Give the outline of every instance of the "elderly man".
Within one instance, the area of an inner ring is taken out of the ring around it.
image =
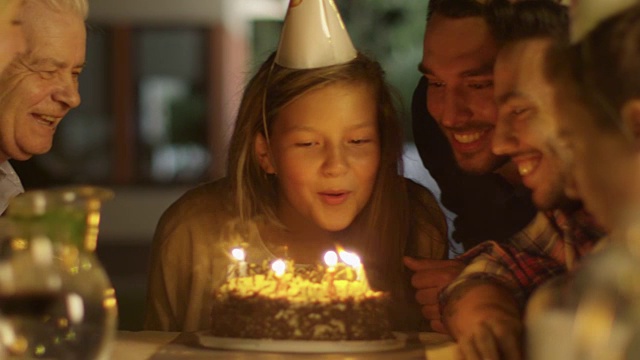
[[[78,77],[82,71],[85,61],[86,37],[85,20],[88,10],[88,2],[84,0],[25,0],[21,15],[26,45],[25,51],[17,56],[0,75],[0,213],[4,212],[10,199],[23,191],[20,180],[8,162],[9,159],[26,160],[35,155],[44,154],[50,150],[56,128],[67,113],[80,104],[80,96],[78,92]]]

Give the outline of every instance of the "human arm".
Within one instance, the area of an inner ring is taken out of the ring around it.
[[[460,273],[450,265],[458,263],[447,260],[448,250],[447,225],[445,217],[435,197],[431,192],[422,186],[407,179],[412,211],[412,241],[408,244],[403,262],[411,272],[411,278],[412,296],[416,301],[420,311],[432,330],[444,331],[441,325],[437,296],[438,292]]]
[[[406,256],[402,259],[405,265],[414,272],[411,279],[412,286],[416,289],[415,295],[416,301],[420,304],[423,317],[429,321],[430,328],[435,331],[446,333],[447,331],[442,324],[441,319],[438,296],[442,289],[446,287],[460,274],[464,267],[464,262],[453,260],[418,259]]]
[[[451,336],[457,340],[459,352],[461,359],[470,360],[493,359],[518,360],[522,359],[522,340],[523,326],[520,305],[509,289],[497,282],[479,279],[469,282],[463,287],[459,287],[453,292],[443,308],[443,321]]]
[[[499,244],[489,241],[481,244],[462,255],[460,259],[468,264],[460,275],[441,295],[441,306],[444,324],[452,336],[458,340],[462,359],[521,359],[522,331],[521,309],[532,290],[548,279],[565,271],[564,264],[551,257],[544,250],[551,252],[562,244],[554,231],[550,232],[544,217],[537,217],[538,221],[534,222],[508,244]]]
[[[188,192],[175,203],[170,206],[160,219],[154,237],[151,253],[149,277],[145,307],[144,329],[149,330],[176,331],[194,331],[210,328],[211,292],[224,278],[228,262],[223,248],[220,244],[220,226],[228,217],[219,205],[221,201],[219,194],[228,191],[218,183],[212,183],[197,188]]]
[[[183,222],[171,208],[162,216],[155,233],[152,247],[145,308],[144,329],[149,330],[172,331],[182,331],[194,325],[187,319],[191,317],[187,312],[189,308],[196,309],[201,307],[201,297],[191,299],[190,295],[194,293],[194,287],[198,287],[194,282],[196,275],[194,271],[194,259],[193,238],[187,222]]]

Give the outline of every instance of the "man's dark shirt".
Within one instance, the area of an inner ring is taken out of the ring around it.
[[[423,164],[440,187],[442,205],[457,215],[454,222],[453,240],[463,244],[465,251],[484,240],[504,241],[527,225],[534,217],[536,209],[531,200],[531,193],[523,186],[514,186],[506,181],[502,176],[492,173],[481,175],[474,175],[463,172],[457,165],[451,146],[434,119],[427,111],[426,100],[427,81],[422,77],[414,93],[412,102],[413,132],[414,140]]]

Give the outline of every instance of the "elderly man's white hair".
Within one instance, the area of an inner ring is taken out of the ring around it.
[[[48,6],[58,11],[71,11],[79,15],[84,19],[88,17],[89,5],[88,0],[25,0],[25,2],[31,2],[35,1],[39,2],[44,3]]]

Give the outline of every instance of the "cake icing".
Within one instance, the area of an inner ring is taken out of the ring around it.
[[[211,318],[213,335],[221,337],[308,340],[373,340],[393,338],[390,330],[389,311],[390,297],[388,293],[371,290],[365,280],[356,278],[355,272],[349,266],[302,268],[277,276],[265,266],[251,265],[248,276],[230,278],[219,288],[214,291]]]

